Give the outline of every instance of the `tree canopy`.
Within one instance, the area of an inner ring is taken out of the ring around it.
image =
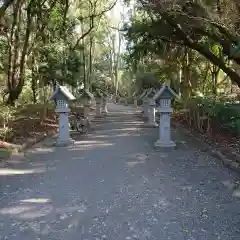
[[[240,86],[240,76],[238,71],[238,67],[240,63],[240,40],[239,36],[240,24],[240,3],[236,0],[215,0],[209,1],[205,0],[199,1],[188,1],[178,0],[166,1],[156,0],[152,1],[142,0],[137,0],[137,9],[132,19],[131,23],[126,24],[126,28],[127,32],[126,36],[129,41],[129,59],[134,66],[136,62],[139,62],[140,58],[147,57],[163,59],[169,58],[171,54],[176,55],[171,59],[175,59],[175,64],[177,64],[179,55],[186,53],[186,49],[196,52],[208,60],[212,64],[216,66],[228,76],[229,76],[232,82]]]

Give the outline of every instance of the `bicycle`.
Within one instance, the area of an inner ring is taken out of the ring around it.
[[[83,117],[85,116],[83,116],[78,113],[76,113],[72,112],[70,116],[69,114],[69,120],[70,128],[71,130],[75,130],[80,133],[85,134],[88,132],[88,120]]]

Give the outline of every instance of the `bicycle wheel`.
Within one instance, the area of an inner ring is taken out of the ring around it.
[[[82,126],[82,133],[85,134],[89,131],[88,130],[87,126],[83,125],[85,126]]]
[[[75,116],[70,116],[69,119],[69,126],[71,130],[75,130]]]
[[[80,121],[77,120],[75,124],[75,129],[78,130],[76,131],[81,133],[82,131],[82,129]]]

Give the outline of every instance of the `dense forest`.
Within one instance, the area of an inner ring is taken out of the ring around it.
[[[1,53],[0,64],[0,77],[1,105],[0,111],[1,125],[1,139],[5,141],[21,142],[25,135],[36,135],[36,131],[46,131],[46,127],[41,125],[46,118],[52,124],[54,120],[54,106],[47,100],[58,84],[68,86],[75,96],[79,98],[82,87],[91,91],[98,89],[107,92],[113,92],[117,91],[121,65],[120,47],[123,35],[120,31],[123,25],[123,19],[112,19],[111,11],[116,5],[117,1],[109,1],[89,0],[85,1],[77,0],[73,1],[67,0],[5,0],[2,4],[0,13],[1,21],[1,28],[0,49]]]

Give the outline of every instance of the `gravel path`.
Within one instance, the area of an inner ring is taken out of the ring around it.
[[[145,129],[141,127],[142,123],[133,116],[133,109],[129,107],[110,104],[110,114],[98,130],[83,139],[79,138],[74,147],[64,148],[52,148],[50,140],[40,144],[26,154],[24,161],[16,159],[1,166],[0,171],[0,239],[37,240],[58,240],[62,239],[71,240],[123,240],[127,239],[152,240],[218,240],[235,240],[240,239],[240,197],[239,191],[235,190],[238,176],[222,166],[218,161],[199,150],[176,132],[173,132],[174,138],[180,143],[178,149],[171,152],[156,152],[151,145],[157,136],[157,129]]]

